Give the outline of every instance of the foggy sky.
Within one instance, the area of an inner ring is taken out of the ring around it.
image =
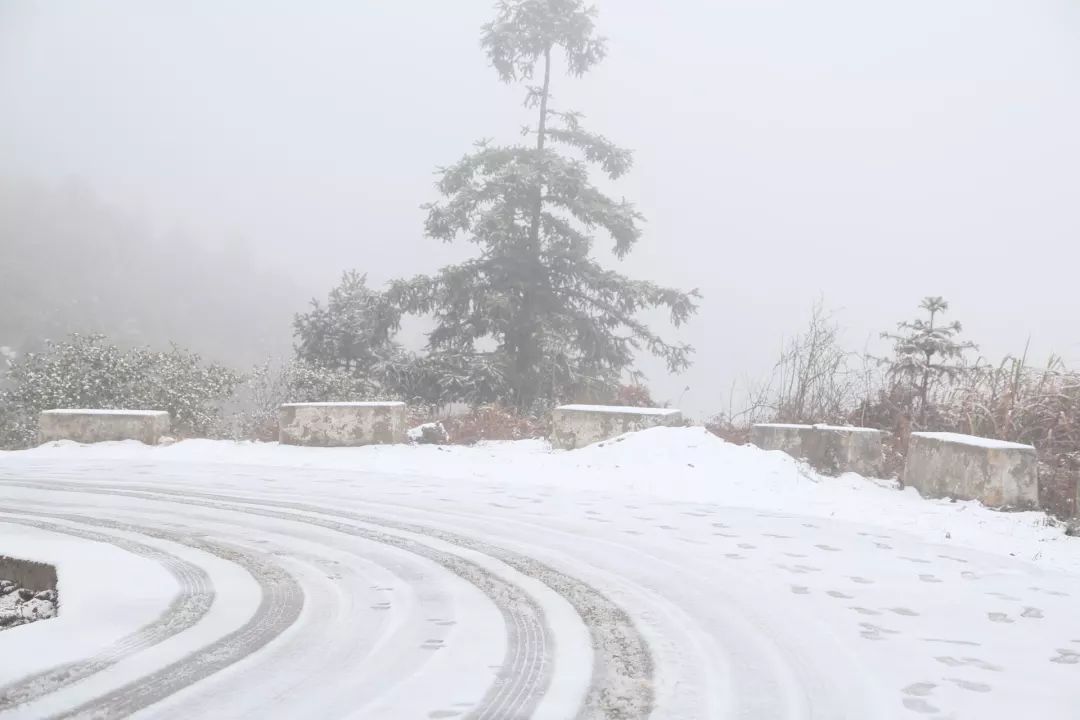
[[[971,338],[991,357],[1021,351],[1029,334],[1036,356],[1053,351],[1080,360],[1080,4],[1067,0],[599,0],[599,28],[609,39],[609,58],[583,79],[554,78],[554,107],[584,111],[587,126],[636,151],[634,170],[609,189],[636,203],[648,219],[642,243],[617,269],[637,277],[699,290],[706,296],[696,319],[674,336],[698,347],[694,368],[680,378],[667,378],[655,362],[643,363],[659,398],[674,400],[690,385],[682,404],[695,415],[725,408],[731,381],[767,372],[782,338],[801,329],[816,296],[838,310],[853,349],[912,314],[922,295],[944,294]],[[436,199],[433,169],[458,159],[480,137],[512,142],[530,115],[520,107],[521,89],[500,84],[478,45],[479,25],[491,17],[491,0],[346,0],[331,2],[100,0],[88,2],[0,0],[0,174],[59,182],[77,176],[118,206],[142,212],[163,230],[180,226],[212,243],[243,242],[321,296],[344,268],[356,267],[376,282],[432,270],[471,251],[423,238],[421,203]]]

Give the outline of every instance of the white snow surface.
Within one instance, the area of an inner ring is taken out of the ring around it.
[[[0,666],[0,720],[60,714],[178,718],[606,718],[949,718],[1075,720],[1080,701],[1080,544],[1039,513],[997,513],[974,503],[924,499],[890,481],[822,477],[782,453],[724,443],[699,428],[656,428],[570,452],[552,452],[544,441],[481,444],[473,447],[387,446],[329,449],[191,440],[162,448],[127,442],[80,445],[64,442],[0,456],[0,551],[57,563],[61,589],[60,617],[0,632]],[[26,694],[26,675],[106,651],[116,662],[76,681],[46,680],[30,702],[12,703],[12,689]],[[185,624],[169,615],[184,590],[209,585],[213,603]],[[123,640],[156,617],[168,619],[165,636],[143,644]],[[186,563],[183,573],[159,555],[146,557],[144,545]],[[61,530],[98,533],[94,541]]]
[[[879,429],[851,426],[843,426],[824,424],[817,424],[812,427],[819,429],[833,431],[840,431],[864,433],[880,433]]]
[[[119,409],[50,409],[42,412],[46,414],[108,415],[136,416],[143,417],[154,417],[167,416],[169,412],[158,410],[141,410]]]
[[[1021,449],[1034,450],[1033,446],[1024,444],[988,438],[957,433],[941,432],[915,432],[911,435],[929,439],[989,449]]]
[[[282,407],[397,407],[404,406],[406,403],[399,401],[364,401],[360,402],[319,402],[297,403],[287,403],[282,405]]]
[[[584,412],[617,413],[622,414],[655,415],[673,415],[681,412],[677,409],[669,408],[622,406],[597,405],[573,404],[560,406],[556,409],[569,411]]]

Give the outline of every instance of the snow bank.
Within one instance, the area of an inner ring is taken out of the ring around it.
[[[407,445],[346,448],[306,448],[264,443],[189,440],[167,447],[150,448],[135,442],[103,443],[91,447],[60,443],[20,452],[0,453],[0,467],[16,463],[86,462],[128,460],[143,463],[200,463],[337,470],[353,473],[434,477],[460,483],[497,483],[513,486],[539,485],[635,496],[635,501],[676,502],[754,509],[892,528],[931,542],[958,544],[1080,573],[1080,540],[1069,538],[1041,512],[1000,513],[986,509],[975,501],[925,500],[912,488],[900,490],[896,481],[867,479],[850,473],[836,478],[824,477],[784,453],[726,443],[701,428],[656,427],[570,452],[554,452],[546,442],[537,440],[458,446]]]

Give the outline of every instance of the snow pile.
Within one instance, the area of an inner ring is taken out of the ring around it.
[[[442,444],[447,442],[448,436],[446,429],[440,422],[428,422],[407,430],[406,435],[409,441],[414,443],[433,444]]]

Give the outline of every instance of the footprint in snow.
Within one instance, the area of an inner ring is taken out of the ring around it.
[[[907,556],[900,556],[900,559],[914,563],[923,564],[931,564],[929,560]]]
[[[861,629],[860,634],[862,638],[873,640],[882,640],[885,634],[898,634],[898,631],[893,630],[867,622],[863,622],[859,624]]]
[[[882,614],[875,610],[863,607],[856,606],[852,606],[850,609],[862,615],[877,616]]]
[[[829,590],[826,594],[833,598],[844,599],[853,599],[854,596],[848,595],[842,592],[834,590]]]
[[[445,647],[445,642],[440,639],[429,639],[419,646],[421,649],[436,650]]]
[[[942,580],[933,575],[929,574],[921,574],[918,576],[921,581],[929,583],[938,583],[942,582]]]
[[[929,682],[918,682],[903,688],[901,692],[907,695],[919,697],[924,697],[930,695],[937,686],[935,683]]]
[[[1025,607],[1021,614],[1021,617],[1028,618],[1037,619],[1041,619],[1045,617],[1042,610],[1038,608],[1032,607]]]
[[[720,532],[713,532],[712,534],[715,536],[719,536],[729,538],[738,538],[739,536],[735,534]]]
[[[439,719],[458,717],[462,715],[461,711],[449,710],[436,710],[428,713],[428,718]]]
[[[805,586],[792,585],[791,590],[794,594],[805,595],[810,593],[809,588]]]
[[[790,536],[774,533],[763,533],[762,536],[766,537],[778,539],[792,539],[792,537]]]
[[[924,642],[942,643],[965,646],[973,646],[978,647],[982,644],[973,641],[959,640],[936,638],[924,638]]]
[[[989,612],[988,615],[989,620],[993,622],[1010,624],[1014,622],[1007,614],[999,612]]]
[[[734,560],[740,560],[745,559],[745,556],[741,555],[737,553],[728,553],[723,556],[726,558]]]
[[[903,705],[909,710],[922,714],[934,714],[939,712],[939,709],[925,700],[918,698],[907,697],[903,699]]]
[[[1080,652],[1075,651],[1068,649],[1059,649],[1056,650],[1059,654],[1057,657],[1051,658],[1051,662],[1062,664],[1080,664]]]
[[[391,608],[391,603],[386,602],[376,604],[369,606],[374,610],[387,610]]]
[[[833,552],[838,552],[842,549],[836,547],[825,544],[818,544],[814,546],[824,551]]]
[[[963,564],[967,564],[969,562],[965,559],[953,556],[947,555],[941,554],[943,555],[938,555],[939,558],[944,559]]]
[[[636,530],[629,529],[623,531],[624,533],[634,535],[639,535],[643,534],[641,532]]]
[[[896,607],[894,608],[889,608],[889,610],[895,614],[910,617],[915,617],[920,614],[908,608],[902,607]]]
[[[1047,590],[1042,588],[1033,586],[1028,589],[1038,592],[1042,592],[1049,595],[1061,597],[1071,597],[1068,593],[1060,591],[1051,590]]]
[[[875,546],[879,549],[891,550],[892,546],[888,544],[880,542],[875,542]]]
[[[977,658],[968,657],[960,658],[949,656],[934,657],[936,661],[951,667],[971,666],[979,669],[994,672],[1000,672],[1002,668]]]
[[[969,571],[961,571],[961,577],[968,580],[977,580],[980,576],[973,572]]]
[[[948,681],[953,683],[962,689],[982,693],[990,692],[992,690],[992,686],[984,683],[970,681],[959,678],[944,678]]]
[[[997,592],[989,592],[988,595],[1007,601],[1013,602],[1020,600],[1017,597],[1003,593]]]
[[[818,568],[802,565],[789,566],[784,564],[775,564],[774,566],[778,568],[794,574],[806,574],[806,573],[819,570]]]
[[[752,544],[748,543],[739,543],[737,546],[742,549],[748,549],[746,550],[756,549],[756,546]]]
[[[875,582],[869,579],[857,576],[851,576],[849,579],[858,584],[872,584]]]
[[[797,553],[785,552],[784,555],[788,557],[795,558],[799,559],[809,557],[805,554]]]

